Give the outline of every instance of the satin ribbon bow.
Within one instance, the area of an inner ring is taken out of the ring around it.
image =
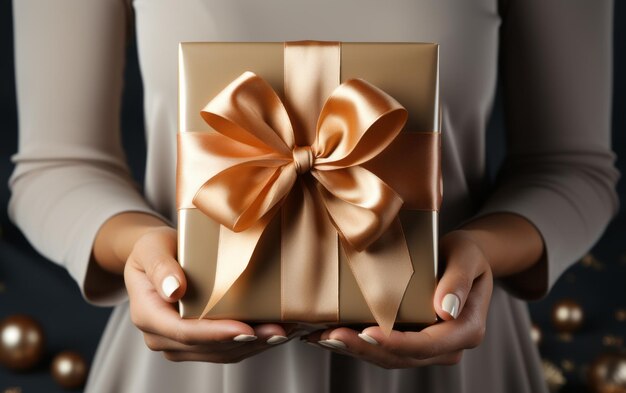
[[[284,320],[337,322],[338,314],[338,284],[339,242],[341,244],[356,280],[375,319],[387,334],[391,331],[401,301],[413,271],[408,250],[397,215],[403,203],[402,198],[375,174],[360,166],[383,151],[401,131],[407,119],[407,112],[397,101],[378,88],[360,79],[353,79],[340,84],[328,98],[319,115],[314,143],[309,146],[296,146],[298,129],[294,129],[287,110],[268,82],[251,72],[245,72],[211,100],[201,112],[202,117],[216,132],[186,133],[202,152],[199,164],[208,179],[193,196],[193,204],[206,215],[222,225],[214,289],[201,318],[213,308],[247,267],[265,229],[277,212],[281,213],[282,313]]]

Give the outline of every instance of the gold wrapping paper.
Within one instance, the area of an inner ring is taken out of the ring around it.
[[[340,54],[340,79],[361,78],[379,87],[396,99],[408,110],[408,119],[405,130],[427,132],[439,129],[438,82],[438,46],[431,44],[385,44],[343,43]],[[284,43],[185,43],[180,45],[180,132],[210,130],[198,112],[231,81],[246,71],[252,71],[269,82],[279,95],[283,95]],[[206,317],[237,319],[250,322],[281,321],[280,220],[273,219],[260,241],[250,263],[244,272]],[[437,211],[402,210],[400,215],[415,273],[411,277],[396,319],[397,327],[432,323],[436,319],[432,305],[432,296],[436,282]],[[220,226],[196,209],[184,206],[179,211],[179,260],[188,278],[188,291],[180,303],[181,317],[199,317],[213,291]],[[333,322],[324,317],[319,321],[328,324],[371,324],[375,322],[340,248],[338,320]],[[314,314],[306,322],[317,322]],[[419,154],[419,145],[414,151]]]

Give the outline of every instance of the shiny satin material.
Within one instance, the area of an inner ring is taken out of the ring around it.
[[[294,128],[297,130],[295,143],[299,146],[309,146],[314,143],[316,136],[316,126],[320,112],[325,101],[340,83],[341,46],[336,42],[308,42],[284,42],[284,97],[285,105]]]
[[[394,99],[363,80],[350,80],[336,88],[325,103],[319,87],[313,83],[293,86],[299,80],[318,80],[307,76],[308,71],[324,69],[324,63],[336,64],[336,72],[317,73],[331,80],[319,83],[322,87],[338,83],[338,62],[327,61],[336,52],[330,44],[319,45],[307,43],[285,45],[285,91],[300,97],[318,97],[320,109],[313,135],[307,134],[305,123],[313,126],[310,115],[300,116],[297,122],[290,121],[293,113],[306,113],[307,108],[318,108],[309,100],[288,100],[290,114],[266,81],[249,72],[236,79],[210,102],[202,113],[203,118],[216,132],[184,132],[179,135],[181,164],[178,173],[193,179],[191,188],[188,181],[179,197],[179,208],[191,204],[221,224],[215,287],[202,317],[216,304],[245,269],[266,226],[277,211],[281,211],[282,320],[329,322],[338,320],[337,233],[359,286],[374,317],[385,331],[390,331],[413,269],[397,214],[403,203],[401,196],[375,174],[361,166],[384,151],[398,135],[406,119],[406,112]],[[399,173],[403,176],[389,176],[395,184],[409,183],[423,174],[424,165],[405,166],[404,157],[414,156],[414,144],[396,144],[397,155],[385,159],[382,172]],[[438,187],[431,187],[429,192],[407,193],[409,207],[427,209],[438,203]],[[317,59],[314,53],[321,47],[320,65],[301,68],[305,75],[286,71],[298,66],[294,59]],[[402,139],[416,137],[430,141],[428,151],[438,151],[438,139],[435,133],[404,133]],[[312,141],[310,146],[297,146],[296,141]],[[428,177],[431,184],[438,181],[438,170],[435,175]],[[422,206],[423,196],[429,194],[434,197]],[[296,56],[289,56],[290,48],[296,48]]]

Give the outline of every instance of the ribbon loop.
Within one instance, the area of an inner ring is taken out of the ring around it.
[[[282,102],[276,93],[266,81],[251,72],[245,72],[231,83],[207,104],[201,112],[203,119],[216,131],[229,138],[248,145],[266,149],[280,153],[287,156],[294,145],[293,132],[289,117]]]
[[[407,119],[407,111],[395,99],[376,87],[361,79],[351,79],[340,85],[330,96],[323,107],[318,120],[316,145],[318,160],[318,169],[334,169],[358,165],[368,161],[384,150],[400,133]]]

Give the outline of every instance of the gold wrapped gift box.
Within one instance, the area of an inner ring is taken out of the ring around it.
[[[228,117],[232,107],[221,108],[223,113],[211,114],[215,98],[230,88],[230,94],[237,94],[242,87],[229,85],[233,81],[249,84],[249,91],[255,93],[257,76],[267,82],[285,104],[296,133],[299,126],[295,117],[297,102],[308,111],[308,101],[312,102],[309,122],[314,125],[329,94],[341,83],[357,78],[364,80],[396,100],[409,113],[400,135],[415,133],[419,138],[408,139],[396,138],[389,147],[360,165],[375,173],[384,172],[383,181],[402,190],[399,195],[414,200],[405,204],[397,215],[408,247],[413,273],[401,274],[408,280],[398,308],[390,313],[395,317],[395,328],[413,328],[434,323],[436,318],[432,303],[437,277],[437,259],[438,209],[441,199],[439,120],[438,45],[421,43],[302,43],[181,43],[179,50],[179,143],[177,176],[178,230],[178,259],[187,277],[188,289],[179,306],[181,316],[187,318],[235,319],[250,322],[299,322],[329,326],[377,324],[377,320],[354,275],[344,249],[351,241],[339,236],[335,252],[339,255],[335,266],[326,264],[325,269],[335,269],[335,283],[316,282],[316,269],[298,273],[298,259],[281,260],[281,248],[291,247],[290,255],[298,255],[298,245],[285,245],[284,218],[280,213],[282,200],[274,207],[246,265],[221,296],[214,296],[216,277],[223,274],[229,259],[225,257],[218,263],[220,247],[238,248],[234,240],[219,242],[229,230],[194,205],[201,185],[211,176],[203,176],[202,159],[190,158],[191,154],[201,154],[188,141],[195,135],[231,133],[238,142],[245,141],[219,116]],[[330,291],[331,304],[318,307],[319,299],[292,299],[302,283],[309,290]],[[385,168],[390,160],[410,168],[419,167],[416,177],[408,178],[394,175],[394,170]],[[230,204],[229,195],[219,202],[215,193],[202,204],[220,216],[219,206]],[[329,60],[306,60],[320,49]],[[382,288],[395,286],[385,275],[379,275]],[[319,76],[333,68],[339,80]],[[303,161],[297,159],[294,145],[294,161],[298,175]],[[316,240],[310,238],[310,245],[303,246],[302,253],[310,252]],[[301,83],[315,85],[318,78],[324,79],[321,86],[293,86]],[[395,269],[381,260],[382,271]],[[381,247],[379,240],[361,247]],[[316,310],[326,307],[332,310],[331,317],[327,313]],[[283,276],[296,265],[288,281]],[[356,256],[362,250],[357,246],[351,253]],[[217,124],[227,130],[216,132]],[[297,312],[285,312],[288,307],[295,308]],[[214,143],[210,139],[198,145]],[[262,117],[279,116],[271,113]],[[295,94],[303,89],[306,94]]]

